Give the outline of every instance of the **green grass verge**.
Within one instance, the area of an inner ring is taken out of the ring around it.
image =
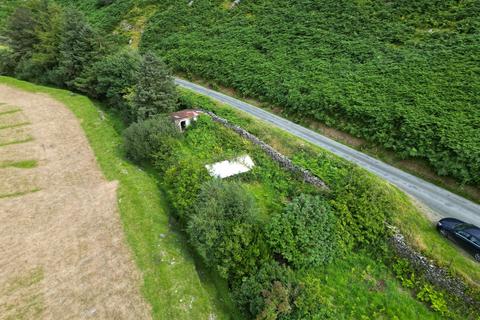
[[[0,125],[0,130],[4,129],[8,129],[20,127],[32,124],[29,122],[23,122],[21,123],[14,124],[8,125]]]
[[[38,161],[36,160],[27,160],[23,161],[8,161],[0,162],[0,168],[6,168],[10,167],[23,169],[27,169],[34,168],[38,166]]]
[[[120,133],[122,125],[118,118],[107,112],[104,121],[100,117],[98,111],[99,106],[84,96],[73,95],[68,91],[39,86],[6,77],[0,77],[0,83],[16,87],[25,91],[45,93],[64,104],[78,117],[94,151],[98,162],[107,180],[119,180],[118,202],[121,218],[128,243],[133,250],[136,263],[143,274],[142,292],[152,307],[153,319],[208,319],[213,316],[217,319],[237,319],[241,318],[228,294],[226,285],[214,275],[210,274],[188,249],[187,243],[181,233],[176,231],[169,218],[169,210],[163,196],[159,190],[158,179],[154,173],[140,168],[125,160],[121,146],[122,139]]]
[[[33,188],[35,189],[24,191],[11,193],[9,194],[0,194],[0,199],[9,198],[17,197],[32,193],[34,193],[39,191],[42,189],[37,188]]]
[[[17,113],[22,111],[22,109],[17,108],[15,109],[9,110],[1,112],[0,111],[0,116],[10,114]]]
[[[0,147],[12,145],[16,144],[20,144],[29,142],[34,140],[33,137],[29,137],[24,139],[11,141],[0,143]]]

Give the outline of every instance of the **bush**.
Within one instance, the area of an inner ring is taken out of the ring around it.
[[[324,180],[331,187],[330,203],[338,218],[338,233],[342,235],[340,245],[347,251],[362,247],[377,251],[385,249],[385,241],[389,233],[385,223],[390,221],[392,212],[396,210],[393,205],[397,203],[395,196],[383,182],[379,182],[378,178],[358,167],[349,163],[341,162],[324,153],[310,154],[298,152],[293,157],[295,163],[302,166]]]
[[[217,269],[221,276],[232,281],[247,275],[256,269],[257,264],[267,256],[260,246],[259,235],[259,225],[256,219],[256,208],[253,197],[244,190],[239,184],[215,179],[205,183],[196,201],[193,205],[193,216],[188,220],[187,232],[193,245],[201,257],[205,260],[206,264]]]
[[[253,270],[247,278],[234,288],[234,298],[239,306],[249,315],[258,319],[273,319],[290,314],[294,308],[295,300],[301,291],[301,287],[296,282],[293,272],[289,269],[281,266],[274,261],[269,261],[261,265],[258,270]]]
[[[132,123],[124,132],[124,147],[128,158],[136,162],[140,162],[153,159],[156,153],[169,153],[175,144],[177,139],[181,136],[179,131],[169,118],[168,116],[157,116],[142,122]]]
[[[270,223],[267,227],[267,239],[273,251],[298,269],[313,267],[328,263],[338,251],[338,237],[336,231],[336,216],[326,201],[320,197],[302,194],[285,207],[284,211],[276,214],[272,216]]]

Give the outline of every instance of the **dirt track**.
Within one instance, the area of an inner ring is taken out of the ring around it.
[[[0,129],[0,319],[150,319],[150,310],[140,293],[142,278],[135,265],[131,253],[126,245],[117,206],[116,183],[105,180],[98,166],[84,133],[75,117],[66,107],[45,95],[28,93],[0,85],[0,127],[27,122],[31,124],[12,128]],[[38,165],[33,168],[15,168],[4,163],[36,159]],[[2,144],[26,140],[32,141],[7,145]],[[20,108],[18,112],[6,114],[1,113]]]

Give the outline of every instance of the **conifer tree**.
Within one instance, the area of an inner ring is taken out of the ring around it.
[[[59,85],[65,85],[71,89],[74,85],[75,79],[80,75],[89,64],[94,62],[95,53],[97,46],[97,35],[91,26],[87,22],[82,13],[74,9],[67,9],[65,13],[65,23],[61,41],[59,48],[59,63],[55,73],[55,82]]]
[[[177,100],[177,95],[174,82],[164,62],[158,58],[155,54],[148,52],[143,57],[140,67],[138,81],[135,90],[132,103],[134,114],[137,120],[143,120],[157,114],[175,111]]]

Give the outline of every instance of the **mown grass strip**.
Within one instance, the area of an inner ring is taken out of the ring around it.
[[[29,125],[32,123],[29,122],[24,122],[15,124],[7,125],[0,125],[0,130],[7,129],[15,128]]]
[[[17,140],[3,143],[0,143],[0,147],[8,146],[10,145],[26,143],[34,140],[33,137],[29,137],[21,140]]]
[[[8,161],[0,162],[0,168],[10,168],[8,167],[23,169],[29,169],[34,168],[38,166],[38,161],[36,160],[26,160],[22,161]]]
[[[37,192],[41,190],[40,188],[36,188],[26,191],[17,192],[8,194],[0,194],[0,199],[9,198],[17,197],[33,193]]]
[[[22,109],[18,108],[16,109],[9,110],[1,112],[0,111],[0,116],[10,114],[17,113],[22,111]]]

